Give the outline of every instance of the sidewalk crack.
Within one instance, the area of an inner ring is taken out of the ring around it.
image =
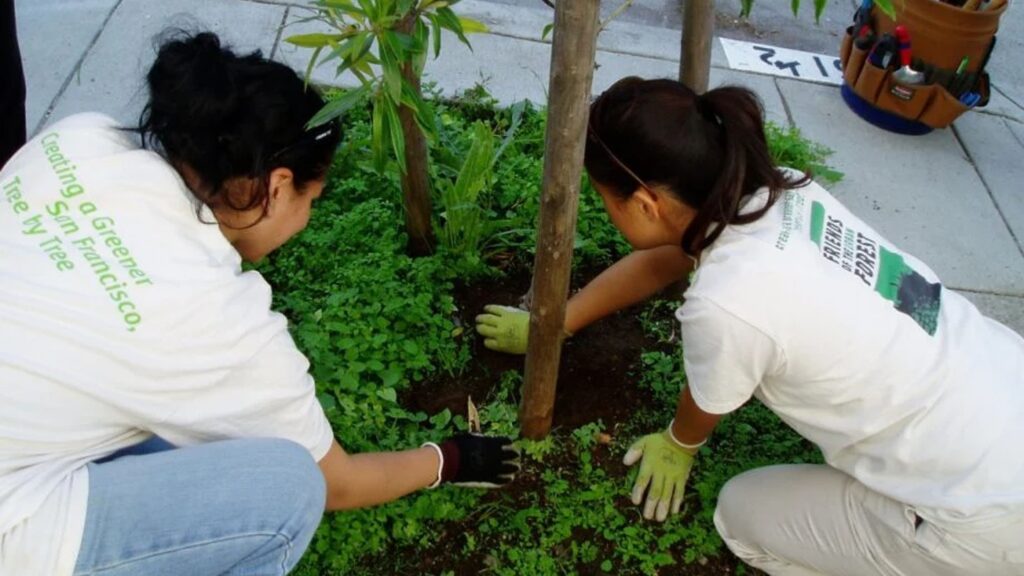
[[[792,128],[796,126],[789,103],[781,89],[778,78],[773,78],[773,83],[782,102],[789,127]]]
[[[44,112],[34,129],[33,134],[37,133],[46,125],[57,105],[74,79],[80,76],[82,66],[85,60],[95,46],[102,35],[114,14],[119,8],[124,0],[117,0],[116,4],[110,10],[99,27],[96,33],[90,41],[73,67],[69,74]]]
[[[1024,149],[1024,140],[1022,140],[1015,130],[1010,126],[1008,121],[1004,119],[1004,124],[1005,124],[1012,137],[1018,142],[1022,149]]]
[[[992,84],[991,88],[998,92],[1015,106],[1023,111],[1024,111],[1024,106],[1013,97],[1010,96],[1006,91],[1002,90],[998,85]]]
[[[269,59],[274,60],[280,44],[284,29],[287,24],[288,17],[292,6],[286,6],[282,16],[281,24],[278,28],[274,43],[272,47]]]
[[[1007,298],[1024,300],[1024,294],[1008,292],[1003,291],[974,288],[959,287],[951,285],[945,284],[945,288],[959,292],[992,296]]]
[[[951,128],[955,138],[973,169],[985,188],[985,190],[997,211],[1007,230],[1017,247],[1020,254],[1024,257],[1024,243],[1022,243],[1022,239],[1018,238],[1009,222],[984,175],[979,168],[974,158],[969,149],[964,142],[958,127],[954,124]],[[1013,131],[1007,126],[1006,128],[1013,134]],[[1014,138],[1019,141],[1014,133]]]

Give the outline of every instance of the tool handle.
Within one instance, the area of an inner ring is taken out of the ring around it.
[[[901,61],[901,65],[905,67],[909,67],[912,61],[911,44],[909,33],[904,25],[898,25],[895,30],[899,44],[899,50]]]
[[[967,0],[963,7],[964,10],[969,11],[976,11],[980,8],[981,0]]]

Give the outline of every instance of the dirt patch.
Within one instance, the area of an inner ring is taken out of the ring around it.
[[[637,315],[638,309],[628,309],[602,320],[571,338],[564,344],[557,389],[553,426],[573,428],[599,420],[611,428],[629,419],[643,403],[649,401],[649,394],[636,386],[634,373],[639,365],[641,352],[659,348],[658,342],[646,336]],[[455,296],[459,311],[459,320],[471,342],[473,362],[463,374],[453,377],[445,375],[415,386],[403,393],[401,401],[404,406],[431,414],[448,409],[454,414],[465,414],[467,394],[479,403],[486,400],[503,373],[510,370],[523,371],[524,357],[497,353],[486,349],[473,330],[475,317],[488,304],[516,305],[529,288],[530,278],[524,271],[505,279],[480,283],[457,289]],[[583,272],[574,281],[573,286],[582,286],[598,272]]]
[[[553,424],[555,428],[573,429],[600,419],[616,446],[630,439],[621,437],[619,428],[644,407],[650,408],[656,400],[636,383],[643,351],[675,349],[646,335],[639,319],[639,308],[633,308],[604,319],[565,342],[560,369]],[[443,375],[430,381],[417,384],[402,393],[401,403],[411,409],[432,414],[448,409],[454,414],[465,414],[466,396],[471,395],[478,404],[484,404],[503,373],[510,370],[523,371],[524,358],[488,351],[473,331],[474,319],[487,304],[516,305],[529,288],[529,274],[522,270],[499,280],[481,282],[457,288],[455,293],[459,321],[471,340],[473,363],[458,377]],[[453,573],[458,576],[476,574],[486,571],[495,561],[485,548],[466,554],[464,534],[477,531],[479,518],[473,517],[446,527],[426,554],[410,548],[399,552],[395,559],[400,567],[395,573],[412,574]],[[545,470],[578,467],[577,456],[570,451],[562,451],[548,456],[541,465],[530,460],[513,485],[487,495],[481,508],[491,505],[521,509],[532,505],[545,506],[546,483],[541,477]],[[719,556],[691,564],[680,564],[659,570],[659,575],[712,576],[735,574],[740,562],[724,550]],[[628,473],[621,461],[622,451],[599,443],[591,452],[593,465],[616,477],[623,477]],[[588,531],[580,530],[568,541],[595,543],[601,551],[598,558],[614,558],[616,544]],[[580,575],[605,575],[599,560],[591,564],[574,566]],[[573,287],[583,286],[600,271],[585,271],[575,274]],[[572,553],[558,545],[548,552],[554,557]],[[746,573],[752,576],[760,573],[748,568]]]
[[[464,548],[465,534],[477,532],[479,519],[487,515],[484,513],[450,525],[431,546],[428,554],[418,553],[411,549],[399,554],[401,567],[395,574],[441,574],[448,572],[458,576],[469,576],[487,572],[496,563],[488,549],[482,548],[467,554]],[[515,509],[522,509],[531,505],[530,495],[537,495],[537,507],[549,506],[544,495],[546,486],[540,475],[546,469],[558,469],[579,465],[574,454],[563,452],[547,457],[543,464],[529,462],[512,486],[487,494],[481,508],[494,504]],[[601,570],[601,561],[615,557],[616,542],[607,540],[593,530],[576,528],[572,537],[550,548],[547,553],[554,558],[571,555],[570,543],[592,542],[600,551],[597,561],[586,564],[577,564],[573,567],[577,574],[584,576],[607,576],[617,573]],[[720,554],[689,564],[681,562],[658,570],[660,576],[715,576],[736,574],[741,562],[726,550]],[[590,450],[594,467],[604,469],[611,475],[626,475],[626,467],[621,463],[621,452],[615,452],[608,446],[599,445]],[[747,566],[746,571],[747,576],[764,576],[761,572]]]

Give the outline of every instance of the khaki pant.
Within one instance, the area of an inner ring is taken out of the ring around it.
[[[953,532],[919,519],[911,507],[874,492],[844,473],[824,465],[788,465],[762,468],[739,475],[728,482],[722,490],[715,516],[716,527],[732,552],[745,562],[774,576],[867,575],[931,576],[1024,576],[1024,517],[999,529],[975,533]]]

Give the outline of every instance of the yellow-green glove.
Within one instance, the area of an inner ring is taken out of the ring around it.
[[[485,338],[484,346],[492,350],[512,354],[525,354],[527,349],[530,313],[526,311],[506,306],[489,305],[484,307],[485,313],[476,317],[476,331]]]
[[[646,435],[635,442],[627,452],[624,458],[624,465],[631,466],[641,460],[639,472],[631,494],[633,504],[639,505],[647,492],[643,513],[644,518],[649,520],[653,518],[660,522],[666,519],[670,510],[674,514],[679,512],[683,499],[684,491],[698,446],[687,447],[674,439],[671,434],[671,427],[664,432]]]

